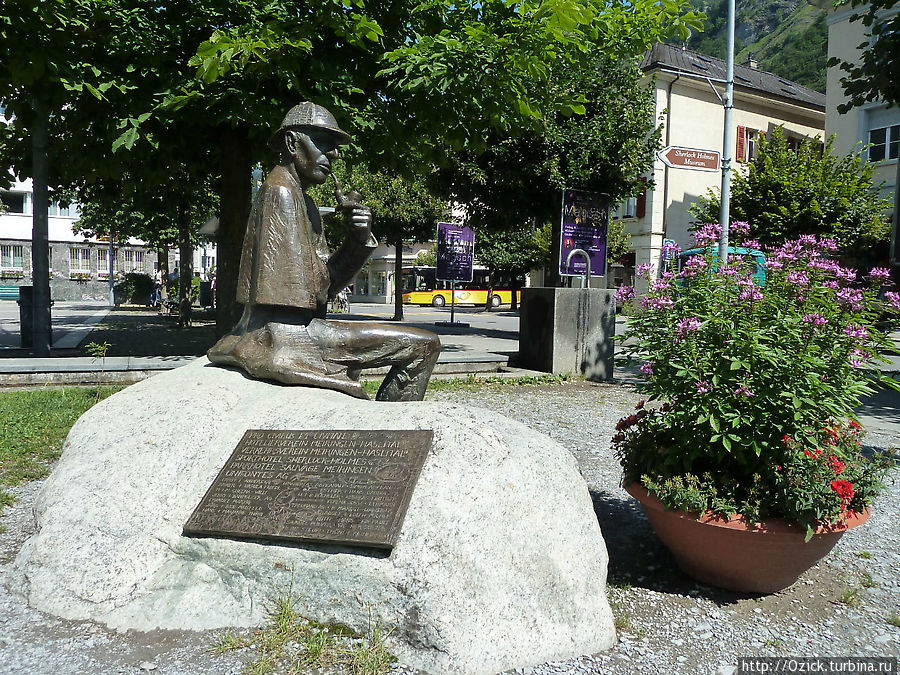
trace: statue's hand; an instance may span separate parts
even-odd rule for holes
[[[370,208],[357,201],[361,198],[357,193],[350,193],[340,207],[346,215],[348,230],[354,236],[363,243],[367,243],[371,235],[372,216]]]

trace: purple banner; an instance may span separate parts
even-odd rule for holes
[[[606,258],[609,211],[607,206],[594,193],[565,189],[563,193],[559,269],[562,276],[580,276],[586,272],[586,262],[584,256],[577,254],[571,258],[570,265],[566,266],[567,259],[572,250],[583,249],[590,258],[591,276],[604,276],[606,272]]]
[[[448,223],[438,223],[438,231],[436,255],[436,278],[440,280],[472,282],[473,277],[474,241],[474,232],[471,228]]]

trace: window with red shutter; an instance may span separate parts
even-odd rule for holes
[[[640,219],[641,218],[645,217],[646,211],[646,204],[647,192],[646,188],[637,196],[636,207],[636,218]],[[641,182],[646,185],[648,179],[644,178],[640,178]]]
[[[746,152],[746,128],[743,126],[737,126],[737,140],[735,158],[738,161],[747,161]]]

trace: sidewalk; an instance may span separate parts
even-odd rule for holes
[[[215,341],[214,315],[211,311],[195,309],[190,328],[177,328],[175,318],[144,307],[125,306],[112,309],[75,303],[60,303],[53,308],[54,345],[51,358],[33,358],[27,350],[19,349],[18,312],[0,305],[0,386],[30,386],[44,384],[66,384],[127,383],[144,379],[162,370],[172,369],[203,355]],[[449,311],[432,308],[406,307],[404,325],[430,330],[441,335],[442,351],[434,372],[439,375],[494,374],[511,371],[518,375],[536,373],[509,368],[509,359],[518,352],[518,313],[501,310],[489,313],[473,308],[456,308],[456,320],[468,322],[468,327],[435,324],[449,319]],[[332,315],[337,319],[352,321],[387,321],[393,314],[393,305],[357,304],[349,315]],[[105,359],[93,359],[86,353],[85,346],[90,342],[108,345]],[[388,371],[384,368],[363,371],[363,376],[376,376]]]

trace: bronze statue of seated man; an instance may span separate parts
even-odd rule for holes
[[[351,140],[328,110],[308,101],[291,108],[278,131],[269,139],[269,145],[282,156],[259,190],[252,208],[243,245],[236,299],[245,306],[242,317],[231,333],[223,337],[207,353],[213,363],[238,367],[254,378],[334,389],[361,398],[368,398],[357,380],[362,369],[391,366],[375,398],[384,401],[422,400],[440,349],[440,340],[434,333],[409,327],[326,319],[327,302],[351,282],[378,243],[371,233],[372,214],[355,192],[345,196],[337,186],[338,210],[344,214],[347,224],[346,239],[332,255],[328,249],[318,209],[306,191],[308,185],[325,183],[331,174],[331,161],[339,156],[338,146]]]

